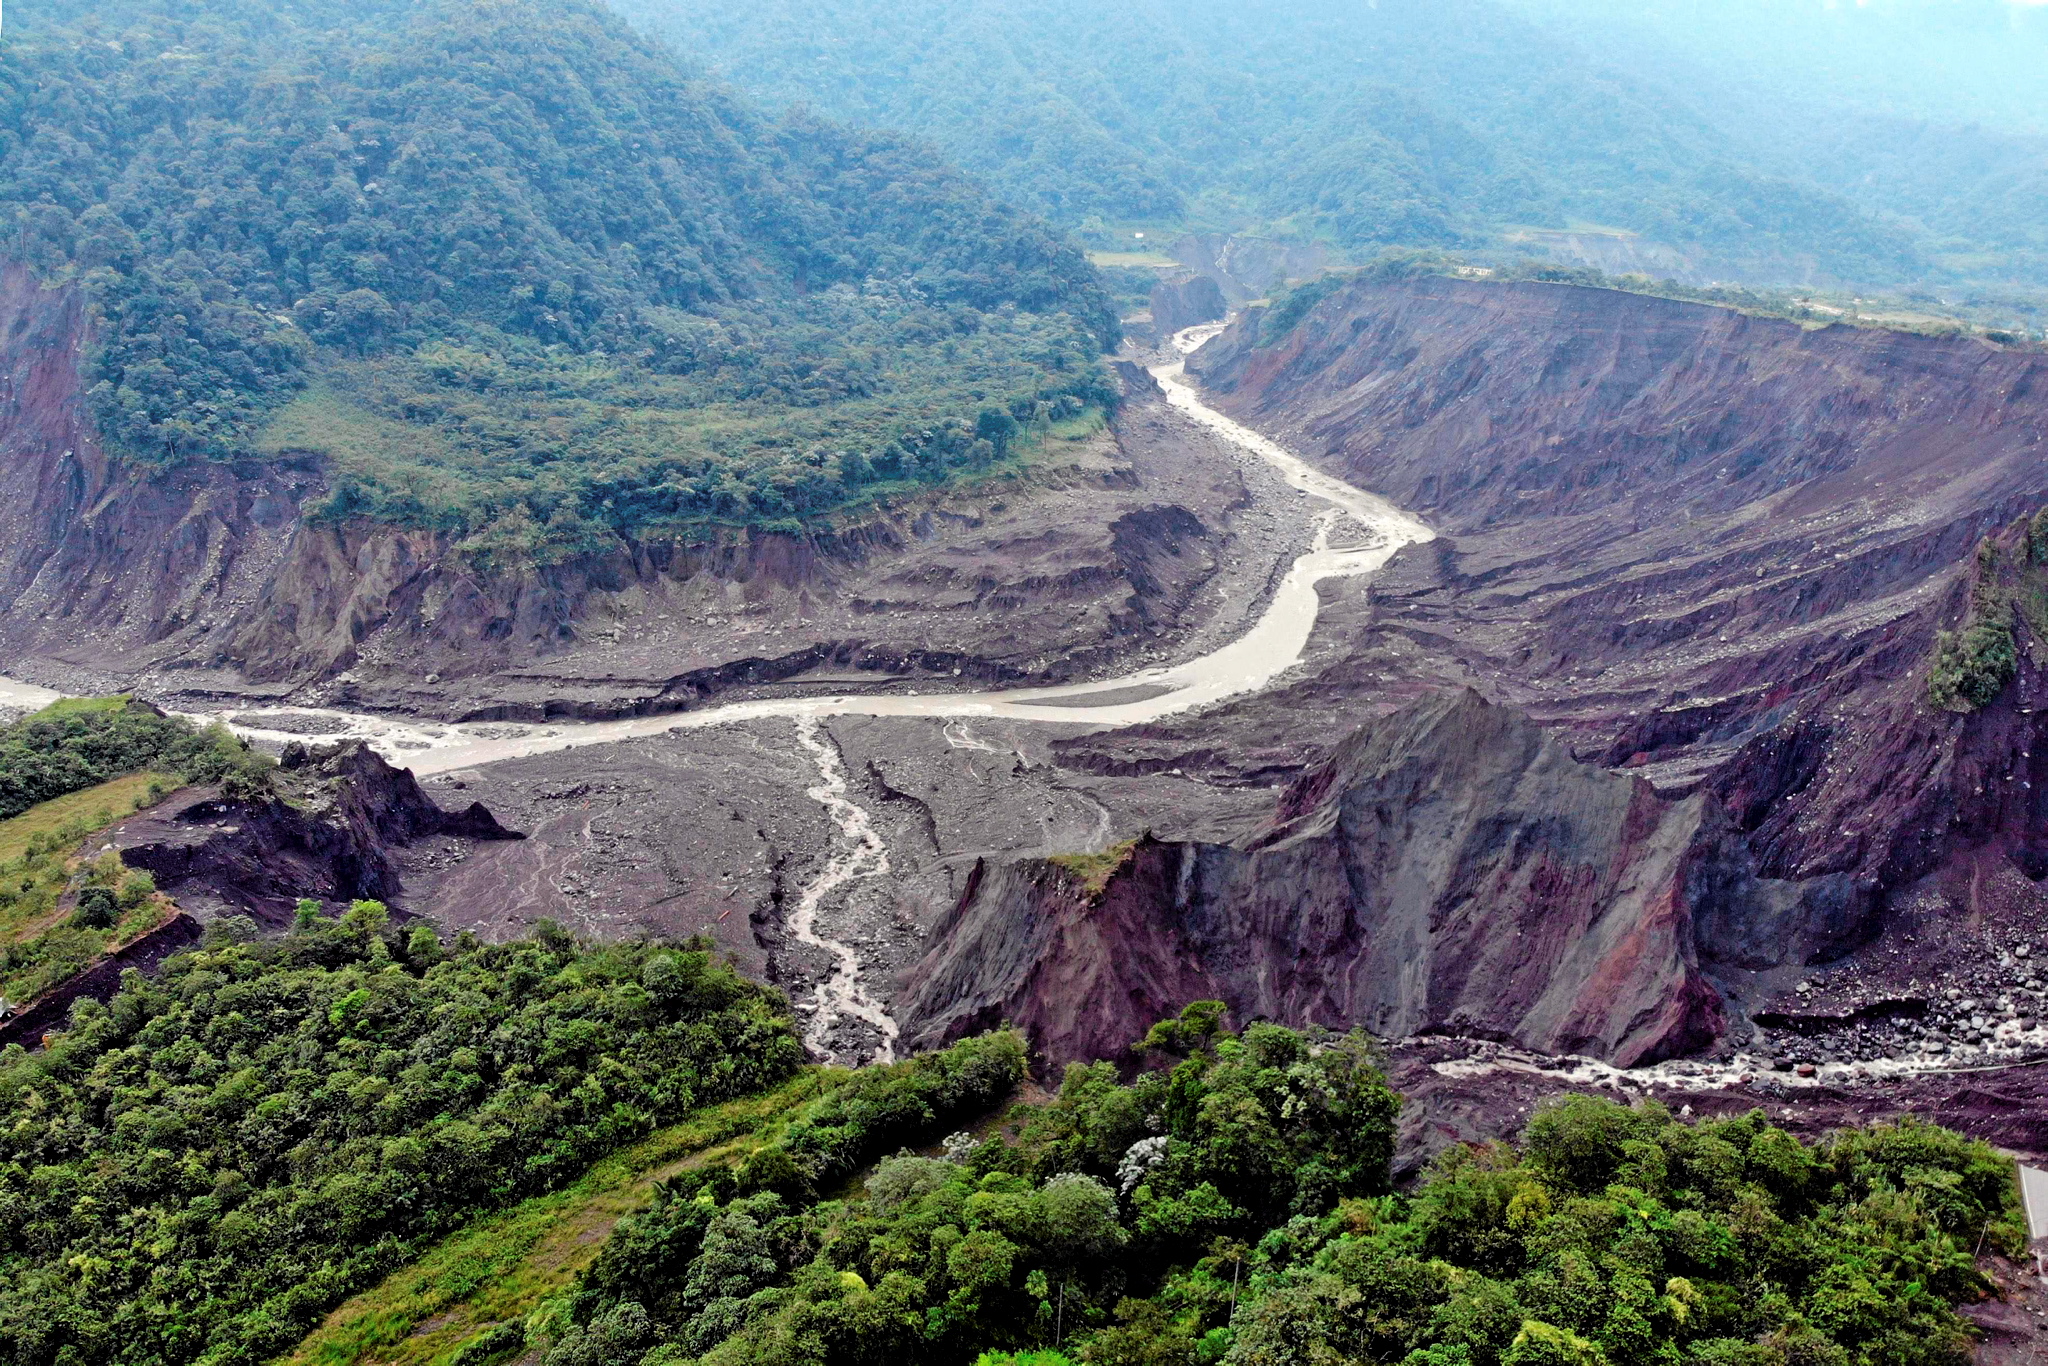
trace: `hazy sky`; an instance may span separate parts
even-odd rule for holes
[[[1830,104],[1937,123],[1974,123],[2015,132],[2048,133],[2048,0],[1507,0],[1513,5],[1626,67],[1682,70],[1689,63],[1723,80],[1746,84],[1759,97],[1803,104]]]

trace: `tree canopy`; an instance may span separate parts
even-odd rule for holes
[[[1280,1366],[1348,1362],[1409,1366],[1909,1366],[1967,1362],[1971,1336],[1952,1308],[1981,1294],[1975,1247],[2022,1245],[2010,1164],[1982,1145],[1913,1121],[1852,1131],[1809,1146],[1756,1114],[1688,1124],[1661,1107],[1574,1095],[1533,1118],[1520,1144],[1453,1148],[1409,1195],[1389,1190],[1396,1108],[1368,1040],[1256,1024],[1234,1035],[1206,1002],[1148,1039],[1157,1066],[1124,1083],[1110,1063],[1069,1067],[1057,1096],[1015,1107],[1001,1126],[882,1161],[850,1192],[792,1152],[759,1152],[736,1170],[701,1170],[667,1184],[649,1211],[624,1224],[570,1299],[538,1318],[551,1366],[781,1366],[876,1362],[1026,1366]],[[503,1331],[492,1350],[509,1353],[526,1339]]]
[[[774,122],[718,86],[684,75],[667,55],[585,0],[540,8],[497,0],[271,6],[245,0],[18,9],[0,44],[0,216],[15,252],[45,276],[75,280],[93,299],[98,327],[89,380],[95,417],[114,450],[140,464],[321,454],[334,471],[329,517],[368,517],[473,534],[510,524],[501,541],[568,548],[709,520],[753,523],[814,517],[892,483],[973,473],[1007,454],[955,436],[983,410],[1100,404],[1112,393],[1095,358],[1116,327],[1107,299],[1077,247],[1036,220],[1004,208],[922,146],[796,114]]]
[[[0,729],[0,820],[14,816],[44,801],[92,787],[109,779],[150,769],[196,782],[222,782],[237,776],[255,783],[271,763],[220,726],[203,729],[131,697],[113,697],[64,700]]]
[[[0,1354],[16,1366],[165,1366],[261,1362],[296,1342],[323,1312],[474,1212],[563,1182],[598,1156],[698,1106],[760,1089],[789,1075],[802,1057],[782,1001],[710,959],[702,946],[643,942],[588,950],[545,923],[535,939],[503,945],[443,944],[426,925],[397,926],[377,902],[361,902],[338,923],[310,918],[285,940],[255,940],[253,925],[216,924],[203,949],[173,958],[155,981],[130,973],[108,1006],[81,1000],[61,1038],[35,1055],[12,1046],[0,1056]]]

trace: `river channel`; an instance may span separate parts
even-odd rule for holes
[[[998,718],[1118,727],[1146,723],[1262,689],[1301,659],[1319,612],[1321,581],[1373,573],[1403,546],[1433,539],[1428,526],[1380,497],[1323,474],[1280,445],[1204,404],[1185,375],[1185,355],[1221,330],[1221,323],[1186,330],[1174,339],[1181,358],[1150,368],[1174,409],[1273,466],[1288,483],[1322,501],[1311,550],[1297,558],[1254,627],[1230,644],[1185,663],[1082,684],[976,692],[749,700],[669,714],[594,722],[555,722],[533,726],[431,724],[318,709],[293,709],[304,723],[333,722],[319,734],[288,734],[237,724],[246,735],[276,741],[362,737],[388,758],[426,776],[527,756],[739,721],[843,715],[956,718]],[[46,702],[57,694],[0,678],[0,704]]]

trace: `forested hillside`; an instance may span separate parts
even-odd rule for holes
[[[1065,222],[1262,224],[1324,235],[1353,250],[1383,245],[1510,246],[1517,230],[1602,225],[1679,249],[1707,276],[1770,283],[2028,279],[2048,283],[2019,226],[2041,217],[2020,156],[2003,175],[1971,167],[2001,147],[1995,130],[1931,139],[1944,153],[1929,157],[1926,109],[1878,111],[1834,98],[1883,83],[1886,73],[1840,55],[1844,73],[1797,80],[1790,60],[1775,60],[1767,90],[1727,72],[1775,31],[1757,5],[1736,22],[1681,0],[1656,7],[1669,22],[1646,33],[1627,28],[1640,6],[1577,7],[1545,0],[1272,0],[1091,6],[1056,0],[1025,6],[1001,2],[797,5],[791,0],[616,0],[635,21],[742,87],[868,124],[928,135],[1008,194]],[[1998,46],[1977,32],[1928,65],[1928,80]],[[1721,65],[1680,50],[1675,35],[1719,29],[1701,43],[1737,54]],[[1885,159],[1920,162],[1917,177],[1871,178]]]
[[[1534,1116],[1519,1149],[1504,1144],[1451,1151],[1410,1195],[1388,1192],[1396,1109],[1364,1037],[1310,1037],[1268,1024],[1222,1033],[1203,1006],[1152,1031],[1154,1069],[1124,1085],[1110,1064],[1070,1067],[1056,1098],[1016,1108],[993,1134],[947,1140],[944,1156],[897,1154],[845,1201],[797,1154],[764,1149],[737,1173],[706,1167],[669,1182],[646,1213],[622,1225],[568,1303],[546,1366],[758,1366],[866,1362],[1043,1366],[1284,1366],[1343,1361],[1428,1366],[1757,1366],[1963,1363],[1971,1337],[1951,1307],[1981,1293],[1972,1255],[1979,1242],[2011,1248],[2020,1237],[2010,1164],[1984,1147],[1909,1120],[1806,1146],[1757,1114],[1693,1126],[1658,1107],[1574,1096]],[[494,1340],[501,1355],[522,1339],[508,1331]]]
[[[1135,1080],[1108,1063],[1070,1067],[1057,1094],[997,1112],[1026,1076],[1024,1040],[1004,1031],[894,1065],[820,1076],[817,1097],[752,1136],[676,1164],[567,1291],[480,1327],[433,1359],[457,1366],[682,1366],[971,1362],[992,1366],[1277,1366],[1346,1361],[1426,1366],[1962,1366],[1971,1336],[1953,1309],[1986,1291],[1975,1253],[2023,1244],[2011,1164],[1984,1146],[1909,1120],[1803,1145],[1761,1115],[1690,1125],[1659,1106],[1572,1096],[1534,1115],[1520,1144],[1453,1149],[1406,1195],[1389,1184],[1398,1108],[1369,1039],[1256,1025],[1234,1035],[1212,1001],[1152,1029]],[[685,945],[580,946],[546,923],[532,940],[489,947],[394,925],[369,901],[330,923],[305,910],[289,937],[257,942],[251,925],[224,922],[152,982],[131,976],[108,1006],[84,1002],[45,1052],[0,1055],[0,1356],[21,1366],[254,1366],[292,1347],[338,1302],[400,1270],[477,1213],[568,1184],[591,1162],[704,1105],[760,1091],[790,1076],[801,1052],[781,1003]],[[351,1364],[375,1343],[327,1323],[300,1355]]]
[[[798,116],[775,123],[720,88],[683,76],[666,56],[585,0],[539,8],[496,0],[269,7],[243,0],[43,6],[31,0],[9,15],[0,70],[0,220],[12,224],[12,250],[48,279],[74,279],[90,292],[99,320],[90,394],[105,439],[133,463],[329,456],[336,476],[325,512],[473,534],[483,551],[572,553],[620,536],[708,521],[792,523],[892,487],[983,469],[1008,455],[1012,423],[1068,414],[1107,396],[1095,356],[1115,327],[1106,299],[1078,250],[1038,222],[1000,207],[924,148]]]
[[[1018,199],[1069,221],[1241,215],[1284,220],[1352,246],[1478,243],[1517,223],[1559,227],[1579,218],[1752,259],[1821,256],[1835,273],[1873,279],[1912,276],[1923,264],[1912,240],[1810,184],[1755,172],[1727,147],[1708,110],[1629,72],[1607,67],[1491,0],[1386,0],[1371,6],[1315,0],[1117,6],[916,3],[889,22],[866,0],[820,7],[731,1],[620,0],[621,10],[742,86],[867,123],[924,133]]]
[[[330,1305],[405,1261],[418,1244],[480,1210],[567,1181],[597,1157],[699,1106],[757,1090],[790,1075],[802,1055],[780,1000],[689,948],[645,942],[587,950],[549,927],[523,944],[444,946],[424,924],[400,931],[377,903],[360,903],[338,924],[307,915],[287,939],[252,943],[231,924],[216,927],[204,950],[175,958],[156,982],[132,978],[108,1007],[82,1002],[60,1042],[32,1056],[13,1045],[0,1058],[0,1358],[19,1366],[260,1362],[293,1345]]]

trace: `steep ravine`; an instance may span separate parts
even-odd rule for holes
[[[1969,611],[1979,546],[2048,504],[2048,354],[1969,339],[1797,324],[1611,291],[1429,279],[1355,283],[1332,294],[1282,337],[1248,316],[1192,362],[1214,404],[1430,517],[1441,536],[1330,608],[1302,669],[1275,694],[1207,718],[1199,732],[1166,724],[1143,739],[1148,754],[1323,753],[1322,716],[1458,681],[1525,710],[1588,761],[1625,768],[1671,798],[1710,793],[1727,813],[1759,875],[1799,886],[1800,897],[1771,916],[1731,916],[1711,907],[1700,923],[1701,956],[1771,1031],[1775,1056],[1810,1061],[1982,1044],[2039,1013],[2038,976],[2015,951],[2048,931],[2039,831],[2048,823],[2048,645],[2020,620],[2018,677],[1989,705],[1965,716],[1931,706],[1927,678],[1938,635]],[[1110,772],[1130,742],[1085,736],[1062,746],[1067,761]],[[1823,967],[1824,1010],[1791,986]]]
[[[888,874],[890,858],[865,809],[852,799],[837,744],[818,723],[823,715],[1005,719],[1069,726],[1149,719],[1199,708],[1223,698],[1255,692],[1291,667],[1314,628],[1323,580],[1373,573],[1402,545],[1429,537],[1428,530],[1381,500],[1310,469],[1288,452],[1207,409],[1181,380],[1178,360],[1156,366],[1154,373],[1172,407],[1235,448],[1246,465],[1274,472],[1313,509],[1313,545],[1282,577],[1258,616],[1239,637],[1189,662],[1081,687],[1023,689],[1005,693],[756,701],[617,722],[531,726],[403,724],[344,712],[278,708],[250,714],[229,713],[247,733],[276,743],[299,737],[377,742],[422,773],[469,772],[481,765],[682,730],[699,730],[770,717],[795,717],[797,747],[815,763],[820,780],[807,793],[823,806],[838,837],[819,870],[798,891],[783,923],[794,946],[769,963],[781,977],[814,983],[799,1005],[808,1017],[807,1041],[819,1056],[890,1057],[898,1029],[854,943],[831,926],[856,911],[840,904],[856,884]],[[1113,818],[1107,808],[1087,798],[1097,817],[1088,845],[1106,843]],[[964,728],[946,743],[981,747]],[[1182,344],[1196,346],[1214,329],[1193,329]],[[822,968],[798,961],[822,953]]]
[[[1126,726],[1199,710],[1229,698],[1258,693],[1296,665],[1316,625],[1325,581],[1374,575],[1403,547],[1431,539],[1431,529],[1385,500],[1317,471],[1282,446],[1208,408],[1182,378],[1183,362],[1173,359],[1152,368],[1170,405],[1197,426],[1229,442],[1247,465],[1257,465],[1303,496],[1283,505],[1283,510],[1304,517],[1312,531],[1309,551],[1296,557],[1241,633],[1194,659],[1082,684],[1012,688],[985,693],[955,688],[943,692],[772,698],[631,716],[627,719],[542,725],[403,721],[328,708],[233,708],[194,714],[225,719],[246,735],[280,744],[296,737],[366,740],[404,758],[412,770],[428,775],[574,748],[771,717],[864,716],[990,717],[1064,724]],[[1183,347],[1199,346],[1214,327],[1191,329],[1179,339]]]

